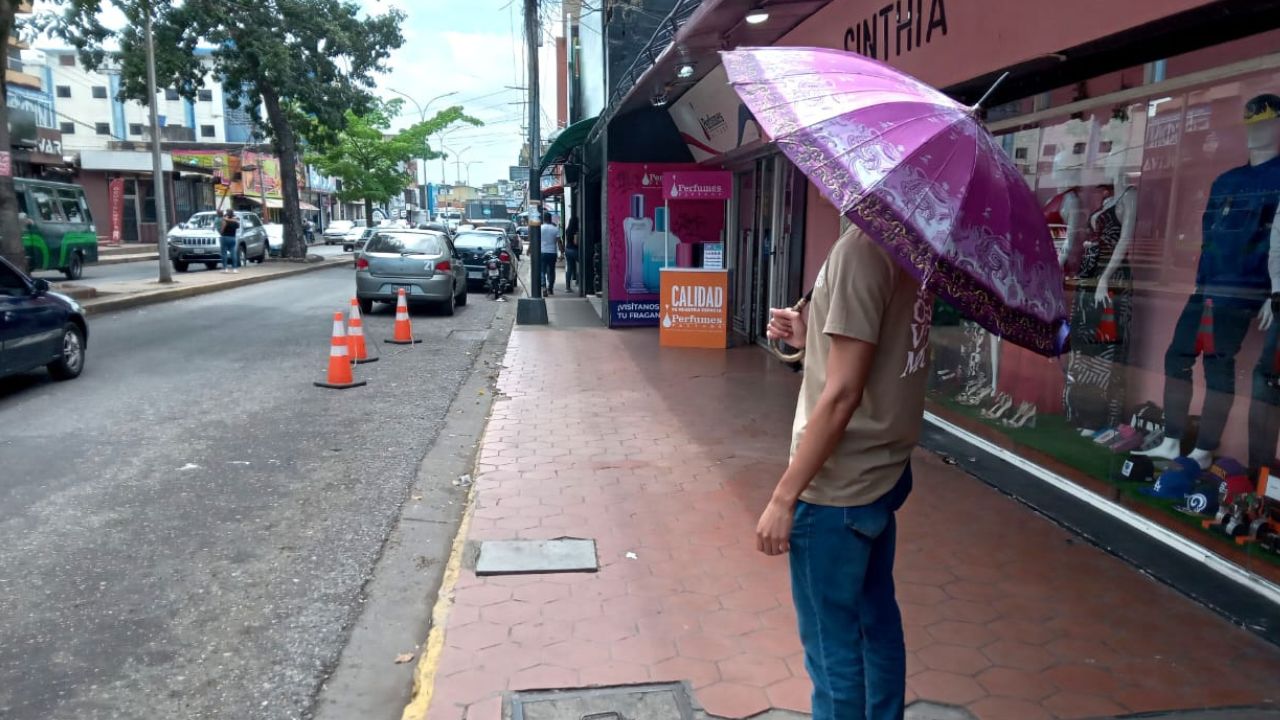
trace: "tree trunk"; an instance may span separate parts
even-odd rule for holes
[[[275,140],[274,144],[280,165],[281,186],[283,199],[282,219],[285,257],[298,259],[305,258],[307,250],[303,235],[297,172],[298,156],[296,136],[281,105],[280,99],[273,86],[260,82],[260,91]]]
[[[365,213],[366,227],[374,227],[373,218],[373,202],[370,198],[365,198],[364,201]]]
[[[14,191],[12,172],[8,175],[0,176],[0,254],[20,269],[28,270],[26,254],[22,242],[22,230],[19,224],[17,203]],[[0,151],[8,154],[12,152],[8,121],[9,115],[7,104],[7,83],[0,83]],[[0,40],[6,42],[13,28],[15,15],[15,4],[6,0],[1,0],[0,5]],[[6,52],[0,62],[0,79],[7,75],[8,57]],[[10,157],[10,167],[12,170],[12,157]]]

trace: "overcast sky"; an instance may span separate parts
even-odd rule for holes
[[[441,94],[458,93],[430,104],[428,114],[457,103],[486,124],[483,128],[461,127],[445,136],[444,145],[451,156],[444,171],[450,183],[462,178],[476,185],[506,177],[527,138],[521,134],[527,122],[524,91],[507,87],[524,88],[527,78],[523,32],[523,0],[358,0],[370,13],[382,13],[395,6],[407,15],[402,30],[406,42],[389,60],[390,72],[378,79],[378,94],[387,99],[398,97],[391,89],[402,91],[422,105]],[[544,40],[541,52],[542,134],[545,139],[555,128],[555,53],[553,36],[561,34],[559,5],[543,0]],[[397,121],[399,128],[419,119],[412,103],[405,101],[405,115]],[[124,19],[114,8],[104,11],[103,20],[108,26],[117,27]],[[442,171],[440,160],[430,162],[428,180],[440,183]],[[458,167],[456,159],[469,164]]]
[[[446,169],[449,182],[457,180],[459,169],[452,161],[459,159],[472,164],[461,168],[462,177],[477,185],[506,177],[526,139],[522,134],[527,115],[523,90],[506,90],[506,86],[525,87],[527,76],[523,35],[523,0],[361,0],[371,12],[383,12],[389,6],[399,7],[408,16],[403,29],[406,44],[392,56],[390,73],[378,81],[384,97],[394,97],[389,88],[407,93],[421,104],[442,93],[458,92],[431,105],[429,112],[457,103],[487,124],[482,128],[463,127],[447,135],[443,145],[453,152]],[[542,132],[544,139],[555,129],[555,53],[553,35],[560,35],[559,5],[543,1],[544,13],[555,20],[546,24],[541,54]],[[440,161],[432,161],[428,170],[431,182],[441,181]],[[417,119],[403,117],[402,125]],[[412,111],[412,103],[406,103],[406,111]]]

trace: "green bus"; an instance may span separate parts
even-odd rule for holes
[[[71,280],[80,278],[85,263],[95,263],[98,259],[98,239],[87,199],[82,187],[72,184],[25,178],[14,178],[14,184],[23,231],[22,239],[31,272],[45,270],[59,270]]]

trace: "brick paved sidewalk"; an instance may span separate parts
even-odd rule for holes
[[[798,377],[753,348],[718,352],[659,350],[654,332],[518,328],[512,336],[495,409],[483,444],[469,540],[584,536],[598,540],[599,574],[480,578],[465,569],[455,589],[429,712],[431,720],[497,720],[503,691],[683,680],[695,687],[697,700],[710,714],[740,719],[773,708],[807,712],[809,689],[794,625],[785,561],[756,554],[752,532],[757,515],[784,466]],[[909,698],[962,705],[984,720],[1097,717],[1132,712],[1256,704],[1280,698],[1280,650],[1247,633],[925,452],[918,452],[915,491],[901,515],[897,579],[906,624]]]

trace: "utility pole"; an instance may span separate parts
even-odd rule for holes
[[[527,206],[530,250],[530,279],[531,297],[520,298],[517,310],[517,324],[547,325],[547,314],[541,279],[541,196],[540,181],[539,74],[538,53],[540,33],[538,0],[524,0],[525,25],[528,59],[528,75],[530,178],[528,191],[529,199]]]
[[[150,95],[149,110],[152,139],[153,190],[157,222],[158,278],[160,283],[173,283],[171,271],[167,237],[168,225],[165,186],[161,148],[161,129],[159,121],[157,103],[157,86],[153,29],[153,4],[148,2],[146,8],[146,22],[145,26],[148,91]]]

